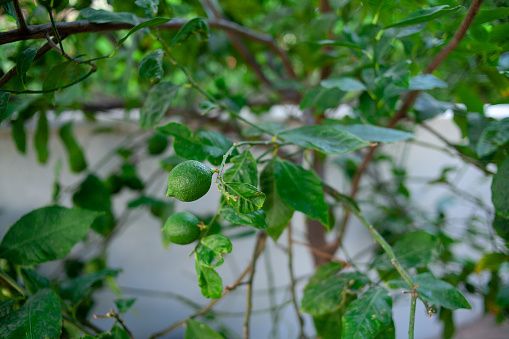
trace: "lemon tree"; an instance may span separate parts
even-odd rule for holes
[[[182,245],[188,244],[193,242],[198,239],[201,230],[200,227],[200,220],[196,216],[191,213],[187,212],[179,212],[171,215],[167,220],[164,225],[163,230],[166,234],[171,242]]]
[[[212,177],[213,173],[212,169],[197,161],[190,160],[181,163],[174,167],[169,174],[167,182],[168,182],[167,196],[172,197],[184,202],[190,202],[198,199],[205,195],[209,190],[212,182]]]

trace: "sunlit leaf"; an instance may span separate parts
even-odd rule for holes
[[[226,192],[222,192],[226,199],[227,203],[233,207],[241,213],[251,213],[261,208],[263,205],[265,198],[265,194],[260,191],[254,186],[246,183],[234,182],[226,182],[225,184]]]
[[[197,255],[197,260],[201,266],[204,266],[210,268],[214,268],[219,266],[223,264],[224,260],[222,257],[222,253],[230,253],[232,250],[232,245],[230,241],[226,236],[219,234],[213,234],[201,239],[196,251]]]

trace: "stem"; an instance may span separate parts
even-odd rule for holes
[[[4,280],[6,282],[12,287],[19,292],[22,296],[26,297],[28,293],[27,292],[27,291],[15,281],[6,273],[1,269],[0,270],[0,278]]]
[[[299,338],[306,338],[304,331],[304,321],[299,311],[299,308],[295,291],[295,284],[296,286],[295,278],[293,270],[293,263],[292,240],[292,223],[290,222],[287,227],[288,243],[288,265],[290,280],[291,283],[290,288],[292,299],[292,303],[297,317],[299,322]]]
[[[410,314],[410,318],[409,329],[408,336],[409,334],[409,339],[414,339],[415,316],[416,311],[417,293],[414,291],[411,292],[412,296]]]
[[[60,48],[62,52],[63,53],[65,54],[63,46],[61,37],[60,36],[57,28],[53,17],[52,10],[50,7],[46,7],[47,11],[48,11],[52,27],[56,37],[57,37]]]
[[[258,251],[258,246],[255,246],[253,250],[252,264],[251,267],[249,279],[247,283],[247,287],[246,300],[247,298],[246,309],[244,318],[243,331],[243,339],[249,339],[249,328],[250,318],[252,307],[252,300],[253,294],[252,292],[254,276],[256,268],[256,261],[259,256]],[[259,238],[264,234],[263,230],[258,237]]]
[[[22,33],[26,33],[28,32],[28,28],[21,9],[19,2],[19,0],[13,0],[13,5],[15,10],[18,23],[19,31]]]
[[[78,322],[68,315],[66,314],[62,314],[62,317],[64,321],[68,321],[67,322],[75,327],[84,334],[94,336],[95,334],[90,331]]]
[[[241,284],[243,278],[251,271],[251,267],[254,263],[252,261],[241,274],[237,278],[234,283],[226,287],[221,296],[221,297],[212,301],[205,307],[199,311],[173,324],[167,328],[161,331],[155,333],[150,336],[149,339],[152,339],[160,337],[185,324],[188,319],[193,319],[206,313],[216,304],[230,292],[232,291]],[[266,237],[265,233],[261,232],[258,237],[255,246],[256,250],[256,259],[261,253],[265,245]]]

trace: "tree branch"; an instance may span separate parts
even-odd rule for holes
[[[28,28],[23,15],[19,2],[19,0],[13,0],[13,4],[18,22],[19,31],[24,34],[28,32]]]
[[[261,251],[259,247],[260,245],[260,241],[257,241],[255,246],[253,250],[253,256],[251,262],[251,266],[249,279],[247,283],[247,290],[246,299],[247,297],[245,316],[244,314],[243,335],[243,339],[249,339],[249,329],[251,310],[252,312],[253,283],[256,266],[256,262],[258,258]],[[257,239],[260,239],[266,237],[265,233],[263,231],[259,234]]]

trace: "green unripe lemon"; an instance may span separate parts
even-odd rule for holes
[[[200,224],[200,220],[196,216],[191,213],[187,212],[179,212],[171,215],[167,220],[164,225],[163,230],[166,234],[171,242],[182,245],[188,244],[193,242],[198,239],[201,229],[197,226]]]
[[[192,160],[186,161],[179,164],[173,168],[168,177],[168,185],[167,196],[176,198],[181,201],[186,202],[194,201],[200,198],[206,194],[210,188],[212,180],[213,170],[200,162]]]

